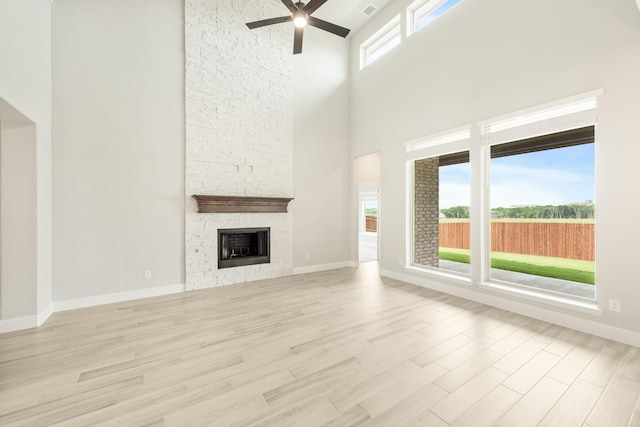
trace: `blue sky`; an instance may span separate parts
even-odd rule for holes
[[[491,207],[507,207],[515,205],[557,205],[595,200],[594,189],[595,144],[586,144],[577,146],[499,158],[491,160]],[[468,206],[470,198],[469,177],[469,163],[440,167],[440,209],[461,205]]]
[[[414,31],[417,31],[422,28],[429,23],[436,19],[452,7],[460,2],[462,0],[446,0],[445,2],[429,13],[417,22],[416,22]]]

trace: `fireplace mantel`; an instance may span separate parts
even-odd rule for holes
[[[294,198],[266,197],[223,196],[213,195],[193,195],[192,197],[196,199],[198,206],[198,213],[287,213],[288,203]]]

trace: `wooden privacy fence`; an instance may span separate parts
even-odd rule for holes
[[[365,218],[365,231],[368,232],[377,232],[377,216],[370,215],[366,215]]]
[[[595,224],[529,222],[491,222],[491,251],[574,259],[595,261]],[[440,247],[469,249],[469,223],[464,221],[459,223],[440,223],[439,228]]]
[[[468,222],[455,222],[451,223],[439,223],[439,246],[443,247],[463,249],[470,249],[470,227]]]

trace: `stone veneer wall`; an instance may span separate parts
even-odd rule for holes
[[[280,3],[242,0],[185,0],[185,38],[186,60],[185,78],[186,144],[186,285],[190,290],[287,275],[292,273],[293,222],[291,213],[198,214],[192,194],[291,197],[293,193],[293,65],[292,50],[293,28],[288,25],[277,25],[249,31],[244,22],[285,15],[287,11]],[[271,263],[217,270],[217,228],[271,227]]]
[[[434,267],[439,267],[439,157],[416,160],[414,170],[415,193],[414,198],[415,208],[414,217],[415,221],[414,228],[415,232],[414,263],[425,266]]]

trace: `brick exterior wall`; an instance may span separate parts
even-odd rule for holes
[[[186,142],[186,255],[186,290],[205,288],[291,274],[293,267],[293,225],[291,213],[213,214],[198,214],[193,194],[288,197],[293,195],[293,64],[292,49],[293,27],[286,25],[276,25],[250,31],[243,23],[260,19],[284,15],[288,12],[280,3],[243,0],[185,0],[185,39],[186,57],[185,80]],[[271,227],[271,263],[217,270],[217,228]]]
[[[414,215],[414,263],[425,266],[434,267],[439,267],[439,158],[422,159],[415,162],[414,173],[415,190],[414,199],[415,210]]]

